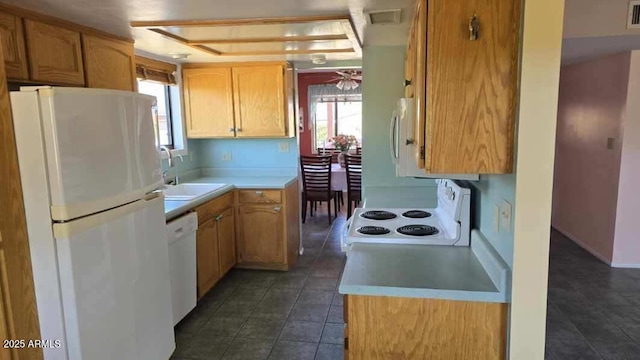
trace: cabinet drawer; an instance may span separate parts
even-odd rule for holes
[[[218,215],[228,208],[232,207],[233,203],[233,193],[229,192],[197,207],[196,210],[198,218],[198,223],[199,225],[209,220]]]
[[[239,190],[238,193],[238,199],[240,204],[250,203],[263,204],[278,203],[282,203],[282,196],[281,191],[277,190]]]

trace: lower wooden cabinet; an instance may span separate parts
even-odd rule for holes
[[[431,299],[376,296],[349,295],[345,300],[345,358],[362,360],[377,359],[421,359],[440,360],[463,359],[486,360],[500,360],[506,358],[506,340],[508,305],[499,303],[472,302]]]
[[[220,278],[219,251],[218,222],[214,219],[212,219],[199,226],[196,237],[197,271],[198,297],[199,298],[209,291]]]
[[[237,247],[238,252],[237,257],[239,267],[276,270],[288,270],[295,262],[298,255],[300,239],[299,218],[299,197],[298,182],[295,181],[283,190],[268,190],[262,189],[240,190],[236,192],[237,217],[236,221]]]
[[[219,262],[220,274],[223,277],[236,263],[236,252],[235,229],[235,225],[234,212],[233,208],[229,208],[221,214],[218,223]]]

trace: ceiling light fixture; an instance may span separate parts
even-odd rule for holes
[[[171,53],[169,54],[173,59],[180,60],[184,60],[188,58],[191,54],[189,53]]]
[[[327,60],[326,55],[322,54],[315,54],[313,55],[312,56],[312,63],[317,65],[321,65],[326,64]]]

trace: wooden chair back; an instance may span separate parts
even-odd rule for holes
[[[318,157],[319,156],[331,156],[331,159],[332,163],[338,163],[338,156],[340,152],[340,150],[333,148],[317,148]]]
[[[331,187],[331,164],[332,156],[300,156],[300,162],[303,185],[303,191],[307,200],[320,201],[327,201],[332,198]]]
[[[362,153],[362,147],[356,147],[356,153],[357,155],[361,155]]]
[[[351,155],[349,154],[345,156],[346,170],[348,193],[351,198],[355,200],[361,200],[362,178],[362,160],[361,155]]]

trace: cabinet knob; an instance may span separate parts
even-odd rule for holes
[[[480,26],[478,18],[476,14],[474,14],[469,23],[469,29],[470,35],[469,40],[474,41],[478,39],[479,35]]]
[[[411,80],[409,80],[405,79],[404,81],[404,85],[405,87],[411,85],[412,81],[411,83]]]
[[[276,212],[280,212],[281,211],[281,207],[279,206],[277,206],[272,209]]]
[[[229,132],[233,132],[236,130],[233,128],[229,128]]]
[[[406,139],[405,145],[408,145],[406,146],[414,144],[416,142],[412,139]]]
[[[263,196],[263,191],[255,191],[255,194],[258,196]]]
[[[236,133],[237,132],[241,132],[243,130],[240,128],[235,128]]]
[[[222,214],[218,215],[215,219],[215,221],[220,221],[224,216],[225,215]]]

